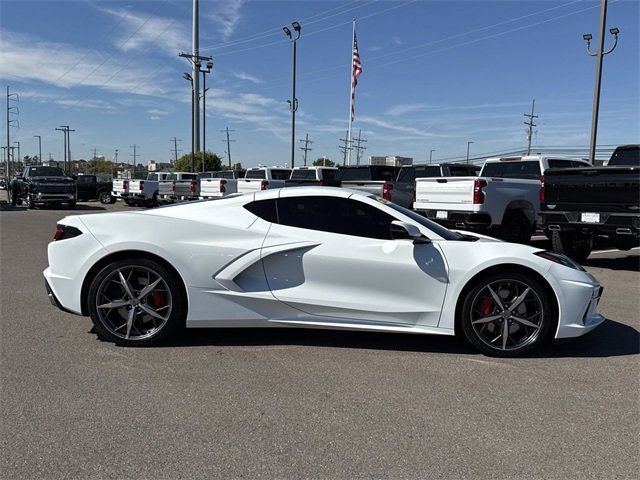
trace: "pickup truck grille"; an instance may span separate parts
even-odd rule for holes
[[[47,183],[39,183],[37,184],[39,192],[48,193],[73,193],[76,189],[75,185],[71,184]]]

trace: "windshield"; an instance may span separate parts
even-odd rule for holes
[[[624,148],[617,148],[614,152],[608,164],[614,166],[620,165],[635,166],[640,166],[640,147],[636,147]]]
[[[400,168],[389,166],[364,166],[362,167],[348,167],[340,168],[338,176],[341,181],[395,181]]]
[[[244,178],[249,179],[265,179],[266,177],[266,172],[263,170],[248,170],[246,173]]]
[[[29,170],[28,175],[32,177],[58,176],[63,177],[65,176],[64,172],[60,168],[54,167],[48,167],[45,166],[41,167],[31,167]]]
[[[377,197],[375,197],[377,201],[382,203],[396,211],[410,218],[417,223],[429,229],[439,236],[446,240],[460,240],[464,236],[456,232],[450,230],[432,221],[413,211],[407,209],[396,204]]]
[[[481,172],[481,176],[486,177],[508,178],[525,179],[539,179],[541,174],[539,163],[538,161],[503,161],[499,162],[485,163],[484,167]]]
[[[316,172],[315,170],[303,169],[299,169],[297,170],[293,170],[291,177],[292,180],[312,180],[316,179]]]

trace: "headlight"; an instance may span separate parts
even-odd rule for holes
[[[565,255],[550,251],[541,251],[533,253],[536,255],[550,261],[576,270],[585,271],[583,267]]]

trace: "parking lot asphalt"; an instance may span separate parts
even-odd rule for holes
[[[121,205],[79,204],[78,211],[14,208],[2,204],[0,261],[1,293],[0,345],[2,478],[435,478],[470,478],[619,479],[638,478],[640,425],[640,324],[640,250],[595,252],[585,265],[606,287],[600,308],[609,320],[586,337],[547,346],[531,358],[498,359],[482,356],[457,339],[430,336],[302,330],[191,330],[180,333],[171,345],[160,348],[122,348],[96,339],[89,319],[64,313],[49,305],[41,273],[47,264],[46,247],[53,235],[56,221],[67,215],[127,209]],[[548,242],[536,239],[535,243],[545,249]]]

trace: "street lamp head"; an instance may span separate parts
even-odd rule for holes
[[[290,38],[292,38],[292,34],[290,29],[286,26],[282,28],[285,34]]]
[[[619,34],[620,30],[616,27],[610,29],[610,33],[616,36]]]
[[[299,22],[295,21],[291,23],[293,27],[296,32],[301,32],[301,26]]]
[[[588,42],[590,42],[592,39],[593,38],[591,34],[589,33],[583,35],[583,39]]]
[[[193,79],[190,74],[189,74],[185,72],[183,75],[183,78],[191,82],[193,81]]]
[[[208,71],[210,71],[213,67],[213,62],[208,62],[206,65]]]

